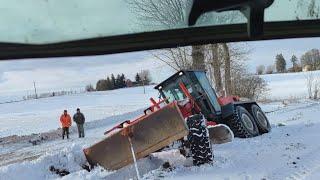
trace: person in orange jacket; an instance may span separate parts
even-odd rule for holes
[[[70,115],[67,112],[67,110],[64,110],[64,113],[61,115],[60,120],[62,127],[62,138],[63,140],[66,133],[67,139],[69,139],[69,127],[70,127],[72,122],[71,119]]]

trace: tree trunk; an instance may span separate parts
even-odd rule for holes
[[[212,44],[211,46],[212,60],[210,64],[213,69],[214,72],[213,73],[214,77],[215,85],[216,92],[220,95],[223,95],[221,94],[220,94],[222,90],[222,83],[221,72],[220,67],[221,69],[221,63],[219,59],[218,50],[218,44]]]
[[[196,46],[192,46],[192,67],[197,70],[205,70],[205,64],[204,60],[205,62],[204,51],[204,46],[200,45]]]
[[[225,72],[224,81],[225,85],[225,89],[226,93],[227,96],[232,94],[232,90],[231,75],[231,61],[230,57],[229,48],[227,44],[226,43],[222,43],[222,45],[224,52],[225,56],[224,57],[225,69],[224,67]]]

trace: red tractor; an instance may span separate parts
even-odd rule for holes
[[[138,159],[146,156],[153,152],[161,150],[176,143],[182,154],[188,157],[192,157],[195,165],[199,165],[213,161],[213,156],[211,143],[221,143],[230,142],[234,137],[245,138],[253,137],[270,131],[271,129],[269,121],[257,103],[253,101],[240,101],[238,97],[234,96],[218,98],[208,79],[204,71],[193,71],[185,70],[176,73],[155,87],[159,91],[160,95],[158,103],[151,97],[152,105],[144,111],[143,115],[132,121],[128,120],[106,132],[107,137],[103,140],[84,150],[86,156],[88,161],[91,165],[99,164],[107,169],[118,169],[133,162],[131,155],[131,150],[134,149],[134,155]]]

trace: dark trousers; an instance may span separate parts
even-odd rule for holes
[[[69,127],[63,127],[62,130],[62,138],[63,140],[66,133],[67,139],[69,139]]]
[[[84,131],[84,125],[82,124],[77,124],[78,131],[79,137],[80,138],[85,136]]]

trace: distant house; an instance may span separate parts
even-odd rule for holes
[[[133,87],[133,82],[129,79],[127,79],[125,83],[126,83],[126,87]]]
[[[289,68],[288,67],[288,72],[301,72],[302,71],[302,67],[298,65],[297,66]]]
[[[305,65],[302,70],[304,72],[311,71],[312,69],[311,65]]]

